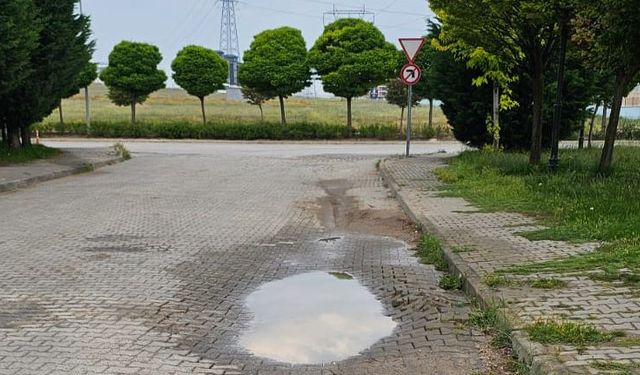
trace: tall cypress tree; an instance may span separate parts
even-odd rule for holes
[[[94,42],[89,41],[90,33],[90,22],[88,17],[76,15],[75,10],[77,0],[35,0],[36,13],[40,24],[44,25],[38,39],[38,48],[32,51],[30,61],[31,72],[24,82],[12,93],[5,116],[8,124],[15,129],[19,127],[23,147],[30,144],[30,125],[41,120],[52,112],[57,106],[60,100],[75,84],[76,78],[90,60],[94,47]],[[11,146],[16,147],[15,141]]]
[[[0,129],[3,141],[8,142],[5,111],[8,106],[7,100],[11,92],[24,82],[31,72],[29,63],[32,51],[36,48],[40,27],[36,19],[34,4],[32,0],[0,0]]]

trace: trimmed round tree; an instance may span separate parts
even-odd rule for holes
[[[271,30],[267,30],[255,36],[249,50],[244,53],[244,63],[240,66],[239,75],[240,83],[267,98],[279,97],[281,112],[281,123],[286,125],[286,117],[284,105],[284,99],[293,94],[302,90],[311,84],[311,77],[305,41],[300,30],[289,27],[282,27]]]
[[[126,41],[124,41],[115,46],[109,57],[109,65],[100,76],[101,80],[106,84],[109,89],[113,89],[119,93],[130,97],[131,113],[131,123],[135,125],[136,117],[136,104],[141,103],[140,99],[149,95],[154,92],[165,87],[165,82],[167,77],[165,73],[157,68],[158,64],[162,61],[162,56],[158,48],[150,44]]]
[[[383,33],[371,23],[358,19],[340,19],[325,27],[324,33],[319,37],[309,54],[310,66],[316,70],[321,77],[325,90],[347,100],[347,124],[350,130],[352,126],[352,99],[367,94],[372,88],[385,82],[392,77],[396,69],[398,52],[391,43],[386,42]]]
[[[205,97],[224,87],[223,84],[227,81],[229,68],[226,60],[225,60],[213,50],[198,46],[191,45],[184,48],[178,53],[171,66],[174,72],[173,78],[177,84],[191,95],[199,98],[202,112],[203,123],[206,123],[206,115],[204,102]]]

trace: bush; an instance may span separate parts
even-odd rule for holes
[[[236,140],[332,140],[349,138],[349,132],[347,126],[315,123],[296,123],[283,126],[278,123],[211,123],[175,122],[171,123],[157,122],[142,122],[135,125],[122,122],[96,122],[92,123],[90,135],[95,137],[116,138],[154,138],[177,139],[213,139]],[[33,130],[37,130],[43,135],[88,135],[85,123],[42,123],[35,126]],[[365,125],[357,130],[356,137],[385,140],[399,139],[398,129],[390,125],[376,125]]]

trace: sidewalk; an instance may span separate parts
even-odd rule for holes
[[[109,148],[94,148],[90,149],[68,148],[64,148],[61,155],[45,160],[39,160],[29,163],[6,166],[0,166],[0,192],[11,191],[26,187],[38,183],[67,176],[91,171],[95,169],[123,161],[123,159],[115,154],[113,150]]]
[[[609,371],[594,368],[594,364],[625,364],[637,371],[636,365],[640,367],[640,348],[637,344],[627,345],[603,344],[580,351],[570,345],[544,346],[530,342],[522,328],[539,320],[584,321],[606,331],[624,331],[629,337],[640,336],[640,298],[637,292],[625,287],[596,282],[582,276],[563,274],[543,274],[536,277],[556,278],[567,282],[567,287],[559,289],[536,289],[526,286],[491,288],[482,279],[497,269],[523,263],[559,258],[595,250],[600,244],[572,244],[554,241],[530,241],[516,234],[526,231],[540,229],[540,224],[533,219],[520,214],[482,212],[461,198],[443,197],[439,191],[443,186],[433,174],[434,170],[446,165],[447,155],[431,155],[417,158],[386,160],[381,166],[381,174],[412,219],[423,226],[426,231],[440,237],[446,256],[454,273],[464,275],[466,290],[484,304],[495,304],[508,307],[501,309],[515,330],[512,338],[515,350],[523,360],[531,364],[532,374],[628,374],[637,372]]]

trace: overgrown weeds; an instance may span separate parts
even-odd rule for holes
[[[128,150],[122,143],[118,142],[113,145],[113,149],[117,156],[121,157],[124,160],[130,160],[131,158],[130,152]]]
[[[581,352],[587,346],[612,341],[616,338],[623,337],[624,333],[615,331],[613,332],[603,332],[599,330],[594,326],[587,324],[572,322],[541,321],[528,326],[525,330],[532,341],[544,344],[566,344],[576,346]]]

